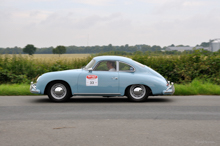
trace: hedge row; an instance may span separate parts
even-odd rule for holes
[[[129,57],[135,60],[150,67],[158,72],[163,75],[167,79],[176,83],[187,83],[192,81],[193,79],[198,78],[204,79],[220,85],[220,54],[211,54],[207,55],[201,54],[198,52],[194,52],[196,53],[185,55],[173,55],[175,56],[170,55],[160,56],[150,56],[146,54],[137,54]],[[47,72],[63,70],[80,68],[88,63],[92,58],[92,57],[81,59],[74,59],[58,60],[54,61],[49,59],[43,61],[37,60],[33,58],[28,58],[21,55],[15,55],[11,57],[0,55],[0,83],[30,83],[30,81],[35,80],[40,75]]]
[[[158,72],[162,75],[169,80],[174,82],[177,83],[188,83],[195,79],[195,78],[207,80],[213,83],[219,84],[220,86],[220,55],[216,54],[203,55],[198,52],[194,52],[196,53],[186,55],[164,56],[153,57],[146,55],[136,55],[131,58],[135,60],[150,67]]]
[[[48,72],[64,70],[80,68],[88,63],[92,58],[90,57],[82,59],[69,59],[63,60],[59,59],[57,60],[53,60],[53,58],[43,59],[35,59],[31,57],[27,57],[20,55],[13,55],[13,57],[3,56],[0,55],[0,84],[3,83],[29,83],[37,79],[37,77],[44,73]]]

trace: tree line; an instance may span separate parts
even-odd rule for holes
[[[85,54],[98,53],[102,52],[103,53],[113,51],[118,52],[122,51],[123,52],[131,53],[138,52],[144,52],[148,51],[149,52],[155,52],[165,50],[166,47],[163,47],[155,45],[152,46],[143,44],[144,45],[140,45],[130,46],[128,44],[119,46],[114,46],[111,44],[104,46],[97,46],[99,45],[93,46],[58,46],[54,48],[54,47],[37,48],[33,45],[31,44],[29,44],[24,47],[25,48],[16,47],[18,46],[11,48],[0,48],[0,54],[24,54],[26,53],[30,55],[35,54],[65,54],[63,53],[70,54],[81,54],[79,53]],[[199,46],[203,46],[206,47],[208,43],[204,42]],[[176,46],[173,44],[167,47],[173,46],[171,47]],[[177,45],[177,47],[180,46],[185,46],[183,45]],[[175,51],[172,53],[173,52],[169,52],[172,54],[175,53]]]
[[[60,54],[64,54],[62,53],[71,54],[78,54],[83,53],[81,54],[90,53],[96,53],[114,51],[124,51],[129,52],[144,51],[142,52],[149,51],[159,51],[163,49],[159,46],[153,45],[155,46],[143,45],[138,45],[132,46],[126,45],[118,46],[114,46],[110,44],[106,46],[66,46],[67,47],[62,46],[62,48],[65,50],[66,48],[66,51],[63,52],[55,51],[58,48],[60,48],[60,46],[55,47],[57,48],[52,47],[42,48],[37,48],[30,44],[26,46],[25,47],[25,48],[16,47],[12,48],[0,48],[0,53],[3,54],[19,54],[28,53],[27,50],[33,50],[29,52],[32,54],[53,54],[51,53]],[[34,51],[34,53],[31,52]]]

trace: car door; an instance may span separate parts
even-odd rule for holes
[[[118,87],[119,86],[118,73],[116,65],[116,61],[112,61],[114,62],[114,68],[110,69],[109,69],[107,65],[108,61],[102,61],[97,64],[97,66],[92,71],[84,70],[82,72],[79,76],[78,81],[78,93],[83,94],[91,94],[89,93],[96,94],[104,94],[102,95],[109,94],[119,94]]]
[[[135,68],[132,66],[124,62],[119,62],[119,76],[120,80],[119,85],[120,89],[119,87],[119,92],[123,92],[125,88],[129,85],[131,85],[135,83],[136,83],[137,77],[136,75],[135,77]]]

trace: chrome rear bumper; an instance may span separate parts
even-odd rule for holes
[[[175,92],[175,88],[173,82],[170,84],[169,80],[168,82],[169,84],[167,89],[163,91],[163,94],[167,95],[172,94]]]
[[[38,89],[36,89],[36,84],[35,84],[32,82],[31,81],[30,90],[31,93],[40,94],[40,90]]]

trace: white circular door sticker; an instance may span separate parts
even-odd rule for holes
[[[98,76],[96,75],[87,75],[86,78],[86,86],[98,86]]]

